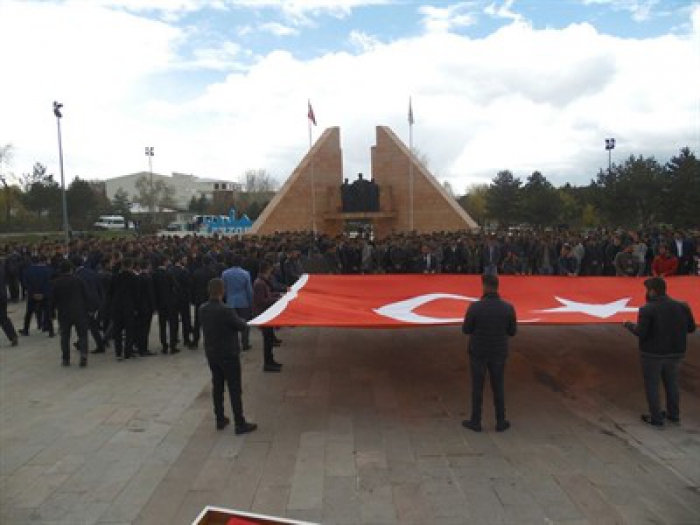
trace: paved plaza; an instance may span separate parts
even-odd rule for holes
[[[457,327],[392,331],[306,329],[287,329],[279,333],[285,344],[275,352],[284,369],[280,375],[261,372],[261,337],[254,333],[254,350],[244,354],[244,402],[248,418],[259,424],[258,432],[238,438],[231,427],[217,433],[212,412],[208,371],[202,349],[117,363],[113,354],[90,356],[88,369],[61,368],[58,340],[36,332],[12,349],[3,337],[0,386],[0,524],[44,523],[187,524],[208,504],[332,524],[492,524],[667,524],[700,524],[700,337],[694,334],[682,372],[682,426],[656,430],[639,422],[645,407],[635,339],[619,326],[539,327],[524,327],[513,343],[507,374],[507,401],[512,430],[502,434],[494,433],[490,402],[485,413],[485,431],[479,435],[460,427],[468,409],[469,383],[465,339]],[[10,306],[16,325],[24,305]],[[157,350],[155,329],[150,341]]]

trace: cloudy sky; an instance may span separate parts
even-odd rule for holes
[[[58,175],[56,123],[51,110],[54,99],[64,103],[63,134],[67,178],[101,179],[148,169],[144,146],[155,147],[154,172],[181,172],[236,181],[246,169],[265,168],[281,181],[289,175],[308,148],[307,98],[312,101],[318,124],[313,131],[316,138],[325,127],[340,126],[346,176],[370,172],[369,152],[376,125],[389,125],[408,143],[407,102],[412,96],[415,119],[414,144],[428,159],[429,167],[440,180],[449,180],[459,194],[470,184],[491,179],[499,169],[510,169],[523,178],[537,168],[555,183],[585,184],[607,161],[604,138],[617,138],[616,160],[634,154],[653,155],[664,162],[682,146],[700,150],[700,3],[687,0],[474,0],[465,2],[393,0],[74,0],[58,1],[0,0],[0,145],[12,143],[16,150],[11,170],[18,176],[39,160]]]

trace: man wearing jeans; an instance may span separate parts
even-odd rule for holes
[[[225,290],[226,304],[235,309],[238,316],[248,322],[252,318],[253,294],[251,278],[249,272],[241,268],[242,258],[239,254],[234,254],[229,261],[230,268],[222,273],[222,278],[225,284]],[[251,347],[249,340],[250,329],[246,326],[241,332],[241,338],[242,350],[249,350]]]
[[[505,415],[504,374],[508,351],[508,339],[516,334],[517,326],[515,310],[511,304],[502,300],[498,294],[498,276],[491,274],[482,275],[483,295],[481,299],[471,305],[467,311],[463,325],[463,332],[470,336],[469,347],[472,387],[472,409],[471,418],[462,422],[463,426],[476,432],[482,431],[481,425],[484,381],[488,370],[494,401],[497,425],[496,430],[501,433],[511,427]]]
[[[675,424],[680,423],[679,374],[680,365],[686,352],[687,334],[695,331],[696,327],[692,312],[686,303],[677,301],[666,295],[666,284],[663,278],[653,277],[645,281],[647,303],[639,311],[637,324],[625,321],[624,326],[639,338],[639,345],[641,353],[641,362],[649,413],[641,416],[643,422],[662,429],[665,420]],[[663,381],[666,397],[666,412],[661,409],[659,385]]]

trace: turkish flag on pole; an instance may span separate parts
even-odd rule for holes
[[[308,118],[313,124],[315,126],[317,125],[313,109],[309,99],[308,104]]]
[[[481,277],[477,275],[444,275],[304,275],[283,298],[249,324],[256,326],[307,326],[330,327],[401,328],[431,325],[457,325],[462,323],[468,306],[480,298],[482,292]],[[644,278],[578,277],[500,276],[500,293],[503,299],[514,304],[519,323],[540,324],[597,324],[636,321],[638,308],[645,303]],[[696,319],[700,319],[700,279],[696,277],[672,277],[667,280],[668,294],[674,298],[688,303]]]

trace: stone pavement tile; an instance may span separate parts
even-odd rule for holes
[[[319,524],[323,523],[323,511],[320,509],[288,509],[284,517],[291,519],[310,523]]]
[[[357,481],[355,476],[326,476],[324,480],[323,509],[323,524],[344,524],[348,525],[360,523],[359,502],[357,491]]]
[[[42,522],[57,522],[67,524],[92,524],[97,523],[100,517],[105,511],[109,504],[105,502],[86,501],[82,495],[78,493],[64,492],[55,492],[44,502],[38,510]]]
[[[130,522],[136,519],[141,509],[149,499],[168,471],[168,466],[155,464],[153,465],[143,465],[139,470],[127,483],[121,492],[119,492],[109,506],[101,516],[99,521],[103,523],[108,522]]]
[[[589,482],[586,478],[579,474],[556,474],[557,479],[563,488],[588,519],[597,522],[606,522],[621,523],[624,521],[617,510],[609,503],[605,499],[601,492]]]
[[[357,474],[355,454],[353,444],[348,442],[326,442],[325,458],[324,465],[324,471],[326,476],[335,476],[339,477],[350,476],[354,476]]]
[[[9,500],[8,505],[13,507],[26,508],[37,508],[55,491],[69,478],[68,474],[55,473],[57,474],[44,474],[38,477],[23,490],[14,497]]]
[[[325,434],[316,432],[302,433],[292,482],[288,510],[322,509],[323,493],[325,448]]]
[[[430,507],[429,502],[425,499],[419,483],[392,483],[392,492],[394,504],[396,511],[398,522],[403,524],[420,525],[433,522],[433,517],[430,512]]]
[[[226,483],[217,495],[218,500],[222,501],[223,506],[240,509],[248,509],[252,507],[255,495],[260,485],[260,480],[265,467],[270,447],[269,443],[245,441],[241,447],[240,452],[235,461],[229,477]],[[232,437],[232,439],[247,439],[244,437]]]
[[[12,475],[4,476],[0,479],[0,494],[5,498],[12,498],[24,490],[46,471],[46,467],[41,465],[29,465],[25,465],[16,470]]]
[[[469,512],[470,522],[482,524],[500,524],[505,523],[505,511],[494,491],[490,488],[465,491],[464,494],[466,505],[465,505]]]
[[[255,492],[251,510],[252,512],[275,516],[283,516],[288,506],[290,491],[290,485],[263,485],[262,481]]]
[[[351,414],[344,414],[341,410],[333,408],[335,409],[328,415],[328,424],[326,434],[326,439],[328,443],[337,442],[354,442],[354,434],[353,423]]]
[[[179,505],[175,504],[177,510],[175,514],[169,521],[163,520],[154,523],[168,523],[174,525],[190,525],[206,506],[212,504],[216,497],[216,492],[208,491],[197,491],[191,490],[187,492]]]
[[[364,490],[359,490],[359,506],[361,522],[367,524],[391,524],[398,523],[395,506],[394,506],[392,489],[388,484],[368,491]]]

